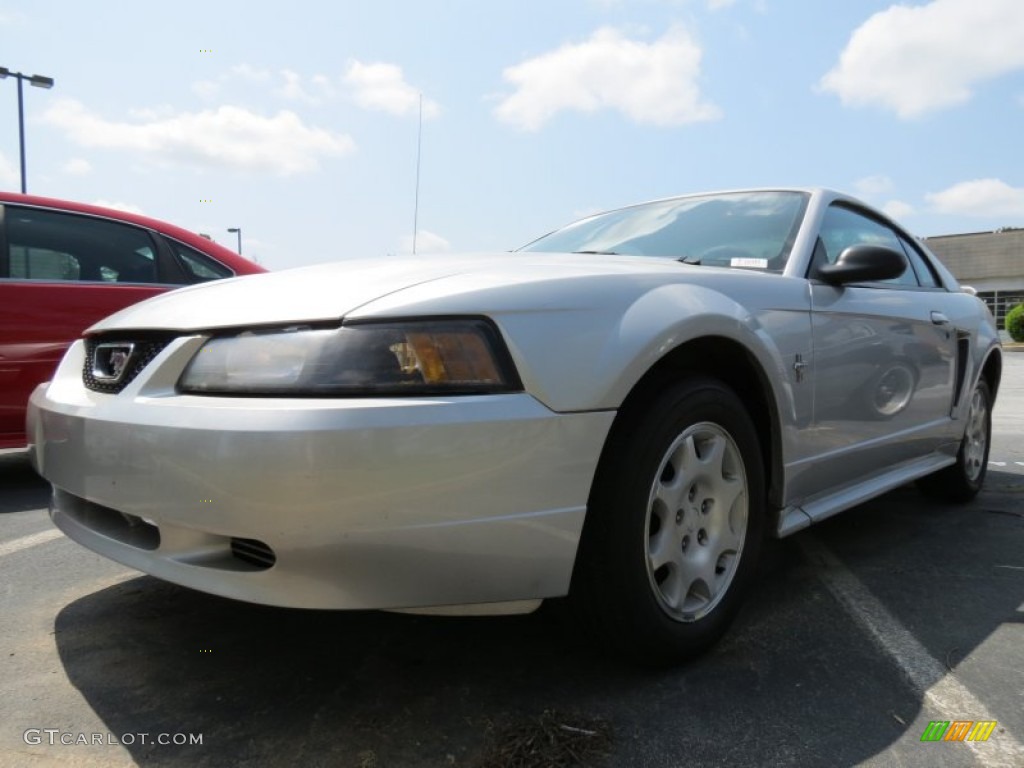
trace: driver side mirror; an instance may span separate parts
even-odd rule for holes
[[[825,282],[834,285],[841,285],[849,283],[879,281],[896,278],[903,274],[908,266],[906,255],[889,247],[870,245],[855,245],[845,248],[834,263],[819,266],[816,276]]]

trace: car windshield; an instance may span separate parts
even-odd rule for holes
[[[782,272],[810,197],[806,193],[790,191],[759,191],[687,197],[638,205],[589,217],[546,235],[520,249],[524,251],[588,253],[669,258],[693,264]]]

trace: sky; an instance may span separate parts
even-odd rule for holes
[[[842,0],[362,0],[263,2],[0,1],[0,67],[55,78],[52,90],[24,87],[29,192],[139,211],[237,245],[228,227],[241,227],[243,254],[272,269],[412,251],[414,226],[418,252],[510,250],[586,214],[652,199],[703,191],[760,186],[826,186],[856,195],[923,236],[1024,226],[1024,3],[1020,0]],[[19,181],[16,83],[0,79],[0,189],[18,191]]]

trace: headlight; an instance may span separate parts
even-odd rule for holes
[[[200,349],[179,379],[178,390],[195,394],[233,394],[301,396],[482,393],[515,391],[521,388],[499,334],[488,321],[480,319],[447,319],[346,325],[329,329],[315,329],[305,326],[282,329],[245,331],[236,335],[212,337]]]

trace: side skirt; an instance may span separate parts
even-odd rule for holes
[[[932,473],[955,463],[957,457],[944,453],[934,453],[925,457],[908,461],[827,494],[811,498],[800,505],[790,506],[780,510],[776,532],[778,538],[786,537],[813,524],[889,491],[906,483]]]

